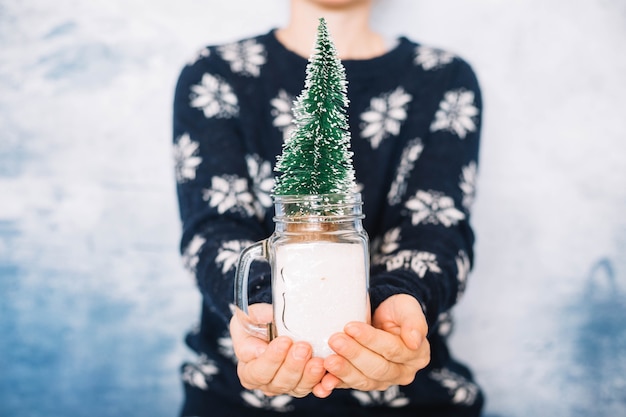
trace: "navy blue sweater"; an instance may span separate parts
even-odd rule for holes
[[[273,32],[226,45],[203,48],[182,71],[175,92],[173,130],[178,197],[183,230],[180,248],[186,268],[194,275],[203,299],[201,324],[187,335],[187,344],[198,353],[198,360],[183,364],[182,373],[187,398],[181,414],[190,416],[285,415],[367,415],[477,416],[484,399],[467,368],[452,359],[445,343],[451,324],[451,309],[463,293],[473,261],[474,236],[469,221],[475,191],[482,103],[478,83],[470,65],[455,55],[400,38],[394,48],[382,56],[367,60],[344,60],[348,85],[348,112],[356,177],[364,202],[364,226],[371,240],[370,296],[373,310],[389,296],[400,293],[411,294],[420,302],[427,317],[432,354],[431,365],[418,373],[413,384],[380,392],[337,390],[327,399],[264,396],[261,392],[243,390],[236,375],[236,362],[227,328],[233,295],[234,264],[241,249],[270,235],[274,230],[271,194],[276,157],[292,125],[292,101],[303,89],[307,60],[281,46]],[[269,265],[254,264],[249,279],[256,290],[253,300],[269,302]]]

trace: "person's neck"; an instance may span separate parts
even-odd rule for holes
[[[312,53],[316,37],[319,18],[325,17],[331,37],[336,47],[339,58],[344,59],[370,59],[386,53],[386,47],[383,37],[371,29],[369,25],[370,6],[367,2],[357,3],[342,8],[338,7],[323,7],[308,1],[295,0],[291,1],[290,19],[287,26],[276,31],[276,37],[286,48],[306,58]]]

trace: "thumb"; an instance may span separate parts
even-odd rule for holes
[[[414,350],[418,349],[421,345],[427,334],[428,328],[423,310],[419,302],[414,297],[407,295],[403,295],[402,300],[397,304],[396,313],[398,318],[398,322],[400,326],[400,336],[407,347]]]

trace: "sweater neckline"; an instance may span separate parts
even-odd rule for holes
[[[394,63],[398,63],[404,57],[413,53],[414,49],[417,45],[413,43],[405,37],[401,35],[397,40],[392,48],[383,54],[374,58],[364,59],[346,59],[342,61],[347,73],[353,76],[363,73],[370,76],[372,72],[383,71],[388,71],[395,67]],[[276,37],[276,29],[272,29],[265,37],[267,43],[268,53],[275,54],[277,58],[290,63],[299,68],[308,64],[308,58],[305,58],[284,46]]]

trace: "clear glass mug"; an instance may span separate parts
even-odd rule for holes
[[[269,341],[278,335],[286,335],[297,341],[306,341],[311,344],[314,356],[325,357],[333,353],[327,343],[330,336],[334,333],[343,331],[343,327],[350,321],[370,322],[368,289],[369,281],[369,251],[368,236],[362,225],[361,197],[359,193],[304,196],[275,196],[275,231],[271,236],[244,249],[238,258],[234,290],[237,316],[248,331]],[[269,261],[271,268],[273,323],[256,323],[250,318],[248,300],[248,277],[251,263],[258,259]]]

